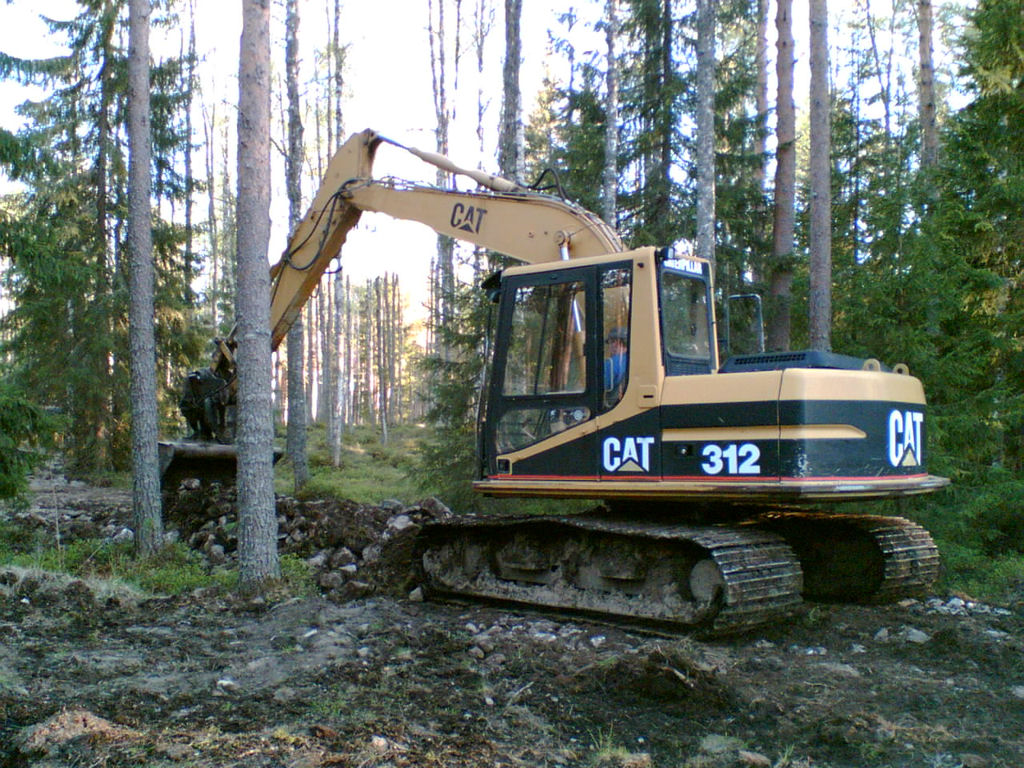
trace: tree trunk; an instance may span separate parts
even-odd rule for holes
[[[128,94],[129,184],[130,312],[131,388],[133,468],[133,520],[136,554],[145,557],[157,553],[163,542],[159,465],[157,445],[158,427],[156,385],[156,356],[154,322],[154,271],[150,199],[151,177],[149,30],[151,0],[131,0],[129,7],[129,90]]]
[[[486,40],[492,26],[494,18],[494,10],[490,4],[490,0],[477,0],[474,13],[475,20],[473,40],[476,59],[478,83],[476,106],[476,133],[479,152],[482,159],[485,148],[484,119],[488,99],[485,95],[485,81],[484,76],[485,64]]]
[[[502,103],[498,162],[501,175],[510,179],[521,182],[525,174],[524,151],[524,138],[522,122],[519,74],[522,63],[520,26],[522,11],[522,0],[505,0],[505,55],[503,67],[503,80]]]
[[[428,31],[430,43],[432,81],[436,124],[435,132],[436,138],[435,147],[438,154],[447,155],[449,151],[449,125],[451,116],[448,101],[448,64],[446,48],[445,0],[437,0],[437,22],[435,27],[432,1],[428,8],[430,13]],[[435,296],[434,319],[438,326],[446,326],[452,317],[455,288],[454,239],[440,233],[437,237],[437,272],[435,278],[439,288]],[[444,170],[438,169],[435,183],[440,187],[450,186],[450,177]],[[449,353],[447,348],[441,348],[443,343],[438,339],[438,353],[447,359]]]
[[[697,0],[697,159],[696,254],[714,264],[715,258],[715,143],[714,139],[715,119],[714,101],[716,0]]]
[[[778,0],[776,20],[777,34],[777,105],[775,193],[773,224],[772,266],[769,293],[770,322],[767,331],[767,344],[770,350],[788,350],[790,346],[791,322],[791,294],[793,278],[793,259],[795,216],[795,181],[796,159],[795,128],[795,107],[793,99],[793,78],[794,58],[791,11],[791,0]]]
[[[328,369],[325,386],[330,389],[328,423],[328,442],[334,467],[340,466],[342,438],[343,434],[340,401],[340,333],[341,308],[337,305],[340,299],[340,273],[334,273],[323,286],[326,294],[330,296],[328,326],[329,331],[326,341],[331,349],[330,360],[325,359]]]
[[[604,150],[604,164],[602,172],[602,217],[611,227],[617,225],[618,151],[619,71],[619,65],[616,48],[619,34],[618,9],[618,0],[607,0],[605,28],[606,48],[606,84]]]
[[[388,376],[389,371],[387,361],[388,349],[387,304],[386,275],[382,277],[377,277],[373,283],[376,336],[375,362],[377,367],[378,393],[377,402],[378,419],[381,430],[381,438],[382,444],[386,444],[388,440],[388,394],[390,383]]]
[[[936,120],[932,35],[933,17],[931,0],[917,0],[917,16],[919,35],[919,68],[918,81],[919,103],[919,118],[921,126],[921,168],[930,168],[936,164],[939,152],[939,138]]]
[[[831,191],[829,65],[827,43],[827,31],[828,21],[826,0],[810,0],[809,14],[810,28],[810,158],[809,165],[810,187],[810,241],[809,342],[812,349],[830,351],[832,258],[831,249]]]
[[[757,0],[756,44],[755,49],[756,83],[755,106],[757,117],[757,122],[754,140],[754,152],[759,159],[754,171],[755,181],[758,197],[755,227],[758,245],[767,242],[767,201],[765,195],[765,186],[767,174],[768,77],[768,41],[767,37],[768,17],[768,0]],[[764,258],[759,258],[750,264],[754,283],[760,283],[766,273]]]
[[[285,160],[286,187],[289,204],[290,231],[294,231],[302,217],[301,175],[303,156],[303,127],[301,117],[299,90],[298,33],[299,21],[298,0],[286,0],[286,86],[288,105],[288,148]],[[309,477],[305,388],[304,381],[304,333],[301,312],[287,334],[288,400],[287,452],[292,465],[294,489],[296,494],[304,487]]]
[[[244,593],[261,593],[280,573],[276,544],[277,527],[273,484],[270,321],[269,273],[267,255],[270,230],[270,0],[244,0],[239,76],[237,244],[237,311],[238,422],[237,445],[238,460],[239,558],[239,589]]]
[[[333,117],[335,141],[335,150],[340,147],[344,139],[343,132],[344,128],[343,123],[342,97],[344,84],[343,50],[340,41],[340,21],[341,5],[340,0],[334,0],[332,34],[332,56],[334,60],[333,76],[334,98],[334,113]]]

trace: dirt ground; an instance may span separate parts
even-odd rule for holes
[[[442,505],[364,507],[286,500],[279,505],[283,549],[303,556],[315,574],[321,594],[303,598],[244,600],[214,588],[175,599],[143,596],[126,588],[12,568],[0,569],[0,766],[362,766],[683,766],[696,767],[767,766],[971,768],[1024,766],[1024,615],[1019,605],[1000,609],[948,594],[889,606],[813,605],[784,625],[713,641],[645,634],[616,627],[505,608],[425,602],[397,563],[422,519],[445,514]],[[66,537],[123,538],[131,509],[127,492],[90,488],[51,477],[36,483],[34,505],[7,517]],[[229,504],[196,495],[188,509],[169,510],[170,524],[212,564],[231,562],[233,545]]]

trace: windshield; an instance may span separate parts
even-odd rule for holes
[[[670,374],[705,372],[710,369],[710,326],[706,284],[701,276],[666,268],[661,274],[661,316],[664,348]],[[671,365],[673,361],[699,361],[700,371]]]
[[[576,281],[546,285],[523,286],[516,291],[510,336],[509,354],[505,374],[503,395],[535,396],[553,393],[583,392],[586,385],[586,358],[583,352],[583,332],[585,321],[584,284]]]

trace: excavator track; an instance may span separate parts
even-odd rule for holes
[[[796,612],[804,598],[817,601],[882,603],[922,594],[938,578],[940,563],[937,548],[925,529],[901,517],[755,509],[737,519],[735,508],[731,525],[695,525],[665,522],[661,519],[637,520],[592,513],[570,517],[467,518],[428,526],[423,533],[420,552],[428,589],[436,595],[491,600],[587,614],[615,621],[635,622],[714,635],[734,633],[772,623]]]
[[[770,623],[793,613],[801,605],[801,570],[795,554],[779,535],[753,528],[702,526],[623,520],[589,514],[574,517],[470,518],[428,526],[423,532],[421,551],[427,585],[433,594],[494,600],[583,613],[630,622],[643,622],[715,634],[733,633]]]
[[[903,518],[875,515],[802,512],[770,512],[754,519],[751,524],[782,536],[797,554],[804,573],[804,594],[808,599],[831,601],[888,602],[921,594],[935,582],[939,574],[940,562],[937,548],[926,529]]]

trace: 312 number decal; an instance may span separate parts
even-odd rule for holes
[[[724,472],[730,475],[756,475],[762,473],[759,462],[761,454],[758,447],[750,442],[742,444],[729,444],[722,446],[715,444],[707,444],[702,451],[702,455],[706,460],[701,464],[701,468],[706,474],[717,475]]]

